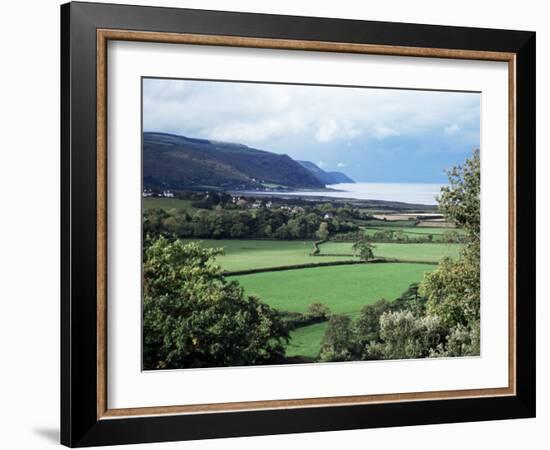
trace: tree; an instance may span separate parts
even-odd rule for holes
[[[465,242],[462,248],[458,259],[454,260],[445,257],[439,264],[436,270],[426,275],[421,285],[421,293],[427,297],[427,310],[428,314],[439,316],[445,325],[451,328],[462,327],[472,333],[479,333],[480,283],[480,168],[479,150],[475,150],[471,158],[467,160],[465,164],[454,168],[448,172],[449,180],[449,186],[444,187],[439,198],[439,207],[447,219],[455,223],[457,227],[464,229],[465,233]],[[475,352],[475,345],[470,348]]]
[[[273,363],[284,357],[284,343],[288,341],[288,332],[276,311],[256,298],[244,295],[243,290],[236,282],[229,282],[223,277],[220,267],[213,263],[214,258],[223,252],[219,249],[202,249],[198,243],[188,243],[178,240],[171,242],[161,236],[144,247],[143,268],[143,361],[145,369],[229,366]]]
[[[380,316],[391,309],[391,303],[384,299],[382,299],[372,304],[365,305],[362,309],[360,315],[355,323],[355,327],[357,338],[357,343],[359,348],[359,352],[362,352],[369,343],[380,341]]]
[[[318,229],[316,233],[317,237],[321,240],[325,240],[328,239],[329,234],[328,230],[328,226],[327,222],[321,222]]]
[[[361,239],[354,243],[352,249],[359,255],[360,259],[366,262],[374,258],[373,248],[376,248],[365,239]]]
[[[432,355],[432,350],[445,340],[448,331],[441,323],[440,319],[436,316],[429,316],[417,317],[410,311],[399,311],[395,312],[385,312],[380,319],[380,336],[382,343],[381,348],[376,351],[382,351],[383,359],[409,359],[426,357]]]
[[[439,344],[431,353],[431,356],[438,357],[474,356],[473,355],[480,355],[480,325],[479,321],[473,323],[467,327],[459,325],[452,329],[448,335],[446,345]]]
[[[309,305],[307,309],[307,316],[311,318],[322,319],[326,319],[330,314],[330,308],[322,303],[317,302]]]
[[[353,333],[351,320],[349,316],[339,315],[333,315],[330,319],[321,346],[319,358],[322,361],[348,361],[354,358],[351,350],[354,345]]]
[[[439,209],[445,216],[449,220],[453,222],[460,228],[464,229],[471,239],[479,241],[480,223],[480,159],[479,150],[475,149],[471,158],[467,159],[464,165],[455,167],[447,172],[450,185],[442,187],[441,194],[438,199]]]

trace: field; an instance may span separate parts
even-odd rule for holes
[[[433,268],[428,264],[384,263],[382,264],[363,264],[299,269],[234,276],[229,278],[239,281],[249,295],[256,295],[278,310],[304,312],[311,303],[319,302],[328,306],[333,313],[342,314],[352,314],[360,311],[361,306],[383,298],[393,300],[403,293],[411,283],[419,281],[425,272]]]
[[[429,262],[437,263],[443,256],[453,257],[457,257],[460,249],[460,244],[427,243],[419,244],[379,243],[373,244],[373,252],[375,257],[404,260],[402,261]],[[331,254],[353,254],[353,243],[343,242],[328,242],[320,245],[321,253],[324,258],[329,258]]]
[[[363,306],[381,299],[393,300],[401,295],[411,283],[420,281],[425,273],[435,268],[435,264],[444,256],[457,257],[460,244],[427,243],[421,244],[375,243],[374,256],[412,262],[391,262],[385,263],[345,265],[273,271],[276,267],[328,262],[358,260],[353,254],[352,243],[342,242],[327,242],[320,246],[322,256],[311,256],[313,241],[255,240],[202,240],[200,245],[210,248],[223,247],[226,255],[217,257],[217,262],[226,272],[235,272],[250,269],[268,269],[260,273],[228,276],[228,279],[238,281],[249,295],[254,295],[278,310],[305,313],[310,304],[319,302],[328,306],[332,313],[356,316]],[[287,356],[316,357],[327,326],[325,322],[299,328],[291,332],[291,340],[287,348]],[[330,253],[343,254],[344,256],[332,255]]]
[[[409,285],[422,279],[424,273],[433,270],[434,266],[423,264],[383,263],[299,269],[277,272],[268,272],[230,277],[230,279],[237,280],[244,288],[247,294],[257,296],[276,309],[286,311],[306,312],[308,305],[317,302],[327,305],[333,313],[356,316],[363,306],[383,298],[393,300],[405,291]],[[302,355],[314,358],[318,353],[327,322],[300,328],[292,332],[292,339],[287,352],[288,356]]]
[[[431,234],[434,242],[439,241],[446,233],[453,232],[463,235],[464,231],[459,229],[440,227],[412,227],[402,228],[396,227],[395,230],[392,226],[391,231],[402,231],[409,239],[416,239],[425,237]],[[363,230],[366,235],[372,236],[378,232],[388,230],[390,227],[365,227]]]
[[[224,270],[229,272],[249,269],[270,268],[281,266],[295,265],[333,261],[344,261],[356,258],[352,257],[329,256],[321,258],[309,256],[313,249],[313,241],[238,240],[202,240],[202,246],[210,248],[224,247],[225,251],[225,255],[217,257],[216,262],[221,265]]]

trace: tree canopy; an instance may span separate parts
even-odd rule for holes
[[[422,292],[428,297],[427,309],[429,313],[439,315],[446,325],[453,327],[459,324],[468,327],[478,328],[480,304],[480,166],[479,151],[475,150],[470,159],[466,160],[465,164],[454,168],[448,172],[450,185],[442,188],[442,193],[439,199],[439,207],[446,217],[457,225],[465,230],[468,238],[462,248],[460,256],[457,260],[443,259],[436,270],[426,275],[421,287]]]
[[[186,243],[180,240],[171,242],[163,236],[145,244],[143,263],[143,338],[144,369],[253,365],[277,362],[284,356],[284,344],[288,339],[288,332],[276,311],[255,297],[245,296],[241,287],[235,282],[228,282],[223,276],[219,267],[213,263],[213,258],[221,253],[221,249],[204,249],[197,243]]]

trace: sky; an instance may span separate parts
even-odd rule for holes
[[[480,147],[480,93],[474,93],[322,86],[272,84],[143,78],[143,130],[170,133],[190,137],[238,143],[280,154],[287,154],[296,160],[312,161],[326,171],[341,171],[358,182],[446,183],[445,169],[464,162],[474,148]]]

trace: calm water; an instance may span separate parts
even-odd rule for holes
[[[317,196],[339,198],[351,198],[369,200],[380,200],[431,205],[437,204],[435,198],[440,192],[441,184],[394,183],[345,183],[326,186],[339,191],[331,191],[307,192],[307,196]],[[285,192],[285,195],[289,195],[304,196],[304,192]]]

